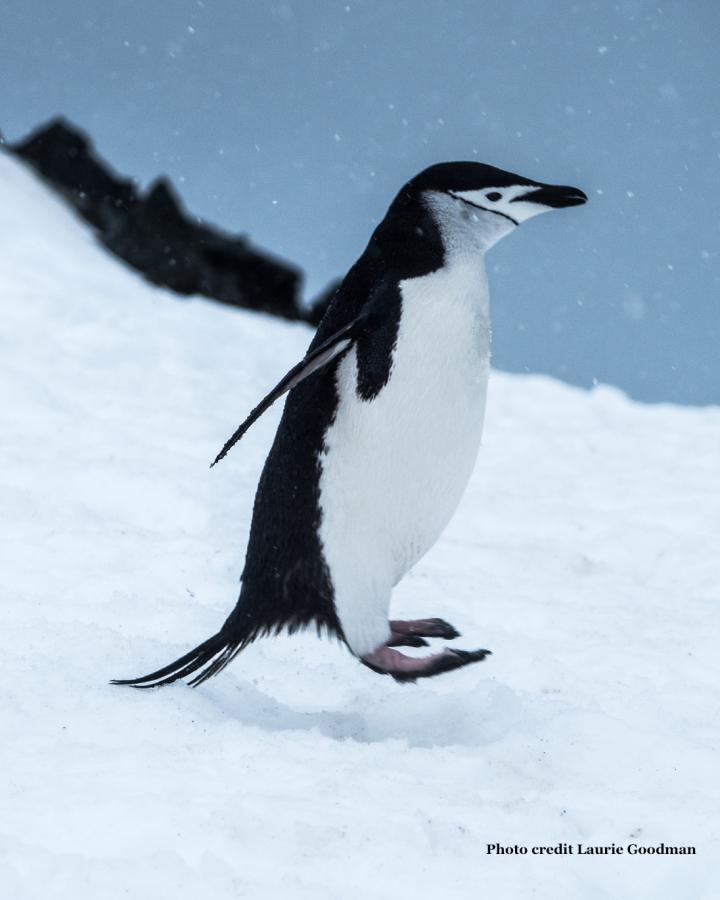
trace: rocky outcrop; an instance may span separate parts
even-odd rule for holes
[[[314,304],[310,308],[300,305],[301,272],[296,267],[252,246],[245,237],[227,234],[188,215],[167,179],[159,179],[143,194],[132,181],[116,175],[96,153],[88,136],[67,121],[57,119],[41,127],[24,140],[9,146],[10,151],[30,165],[71,203],[80,215],[93,226],[105,246],[152,282],[184,295],[200,294],[229,305],[262,311],[289,319],[301,319],[317,325],[325,306]]]

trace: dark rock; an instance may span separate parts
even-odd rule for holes
[[[101,241],[115,254],[127,262],[152,282],[186,295],[200,294],[230,305],[263,311],[289,319],[305,319],[316,324],[319,319],[300,306],[299,299],[301,275],[298,269],[251,246],[245,237],[227,234],[187,215],[168,181],[160,178],[143,196],[132,181],[117,176],[96,154],[88,138],[70,123],[57,119],[39,129],[23,141],[10,146],[11,151],[30,165],[71,203],[82,217],[94,226]]]
[[[139,200],[132,182],[117,176],[102,162],[96,157],[87,137],[68,123],[58,119],[53,121],[34,132],[25,140],[9,146],[14,153],[29,164],[67,198],[82,216],[102,232]]]
[[[110,249],[146,275],[152,282],[169,287],[180,294],[201,294],[231,305],[263,311],[290,319],[302,318],[298,302],[300,279],[298,271],[250,247],[245,239],[231,236],[188,218],[168,181],[162,178],[152,185],[143,201],[132,205],[125,216],[103,235],[103,241]]]

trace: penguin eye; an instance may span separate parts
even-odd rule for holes
[[[487,194],[486,193],[486,198],[491,201],[497,201],[501,199],[502,197],[501,193],[497,192],[491,192]]]

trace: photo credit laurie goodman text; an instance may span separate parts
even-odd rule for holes
[[[634,842],[623,844],[594,845],[579,843],[560,842],[553,845],[536,845],[532,846],[515,844],[504,845],[499,843],[486,844],[486,855],[644,855],[661,855],[696,855],[696,849],[693,845],[669,845],[662,842],[658,844],[639,844]]]

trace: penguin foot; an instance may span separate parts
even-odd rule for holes
[[[420,658],[409,657],[396,650],[390,649],[386,644],[360,659],[362,663],[379,674],[390,674],[397,682],[414,682],[419,678],[430,677],[460,668],[475,662],[481,661],[492,652],[484,649],[465,651],[445,647],[441,652]]]
[[[394,634],[436,638],[451,640],[461,635],[452,625],[440,618],[428,618],[416,620],[392,620],[389,624],[394,638]],[[418,646],[413,644],[407,644],[407,646]]]

